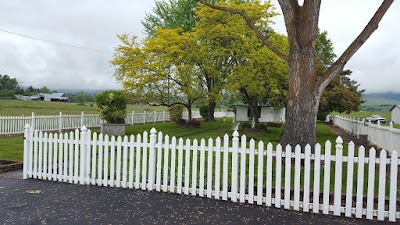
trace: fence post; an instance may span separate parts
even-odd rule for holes
[[[155,147],[156,139],[157,135],[156,134],[157,132],[155,128],[152,128],[150,132],[150,137],[149,156],[149,165],[148,184],[148,190],[152,191],[154,186],[155,180],[155,172],[156,160]]]
[[[79,126],[83,128],[84,124],[84,113],[82,110],[81,115],[81,123],[82,124]]]
[[[59,133],[63,132],[62,131],[62,127],[63,129],[62,124],[62,112],[60,112],[59,115]]]
[[[389,148],[390,152],[394,151],[395,149],[393,142],[393,123],[391,120],[389,127]]]
[[[28,161],[30,150],[30,142],[31,140],[29,139],[30,135],[30,125],[28,124],[25,125],[24,136],[24,151],[23,168],[23,179],[27,179],[28,177],[28,168],[29,168],[28,164],[29,160]]]
[[[36,126],[34,125],[36,124],[35,119],[35,115],[33,111],[32,113],[31,120],[31,124],[30,125],[34,130]]]
[[[334,215],[338,215],[337,216],[341,214],[341,202],[342,192],[341,194],[342,186],[342,167],[343,141],[342,139],[339,135],[336,140],[336,144],[335,149],[336,147],[336,153],[335,158],[336,156],[335,165],[335,177],[334,198]]]
[[[87,139],[87,130],[86,126],[83,126],[81,129],[80,142],[80,164],[79,168],[80,174],[80,184],[85,184],[86,178],[86,167],[87,149],[86,141]]]

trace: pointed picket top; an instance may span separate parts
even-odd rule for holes
[[[270,141],[267,145],[268,148],[273,148],[273,146],[271,142]]]
[[[156,134],[157,132],[157,131],[154,127],[150,130],[150,134]]]
[[[311,146],[312,145],[308,144],[305,146],[305,150],[307,148],[311,148]]]
[[[295,149],[300,148],[301,150],[301,147],[298,143],[295,147]]]
[[[218,136],[216,139],[216,141],[221,141],[221,138]],[[197,140],[196,138],[195,140]]]
[[[339,135],[336,140],[336,143],[339,144],[343,144],[343,140]]]
[[[83,132],[87,132],[87,130],[88,130],[86,126],[82,126],[81,131]]]
[[[236,138],[240,137],[239,136],[239,134],[237,130],[236,129],[233,133],[233,137]]]

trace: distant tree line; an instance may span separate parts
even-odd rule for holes
[[[31,85],[25,88],[20,85],[19,84],[16,78],[13,78],[8,75],[4,75],[0,74],[0,99],[11,100],[16,99],[16,95],[31,96],[40,93],[47,93],[58,92],[55,90],[51,90],[46,86],[41,87],[39,88],[35,88]],[[83,104],[87,102],[94,102],[94,97],[95,93],[86,93],[82,91],[80,92],[71,94],[71,93],[65,94],[69,97],[69,101],[78,103]]]

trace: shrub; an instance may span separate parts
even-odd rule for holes
[[[174,105],[168,108],[170,109],[168,109],[170,116],[170,120],[176,123],[176,124],[180,124],[182,122],[183,112],[183,106],[181,105]]]
[[[197,119],[193,119],[189,121],[188,122],[189,127],[197,128],[200,127],[201,124],[199,120]]]
[[[281,122],[267,122],[267,127],[274,127],[278,128],[282,127],[283,123]]]
[[[208,110],[208,106],[206,105],[201,105],[199,109],[200,114],[203,119],[206,119],[207,118]]]
[[[122,91],[110,90],[108,91],[101,92],[97,94],[96,93],[95,100],[96,104],[99,109],[100,118],[111,124],[123,124],[125,123],[126,111],[126,99],[124,94]]]

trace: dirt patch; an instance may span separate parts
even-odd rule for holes
[[[22,162],[14,161],[4,160],[0,160],[0,173],[22,169],[23,165],[23,163]]]
[[[373,147],[378,150],[379,149],[377,146],[370,143],[368,141],[366,138],[362,138],[362,137],[357,138],[357,135],[352,134],[345,131],[338,127],[333,125],[329,125],[329,126],[334,133],[338,136],[339,136],[343,139],[343,143],[346,144],[348,144],[351,140],[355,145],[355,146],[357,150],[360,146],[364,146],[366,150],[366,154],[368,154],[368,150]]]

